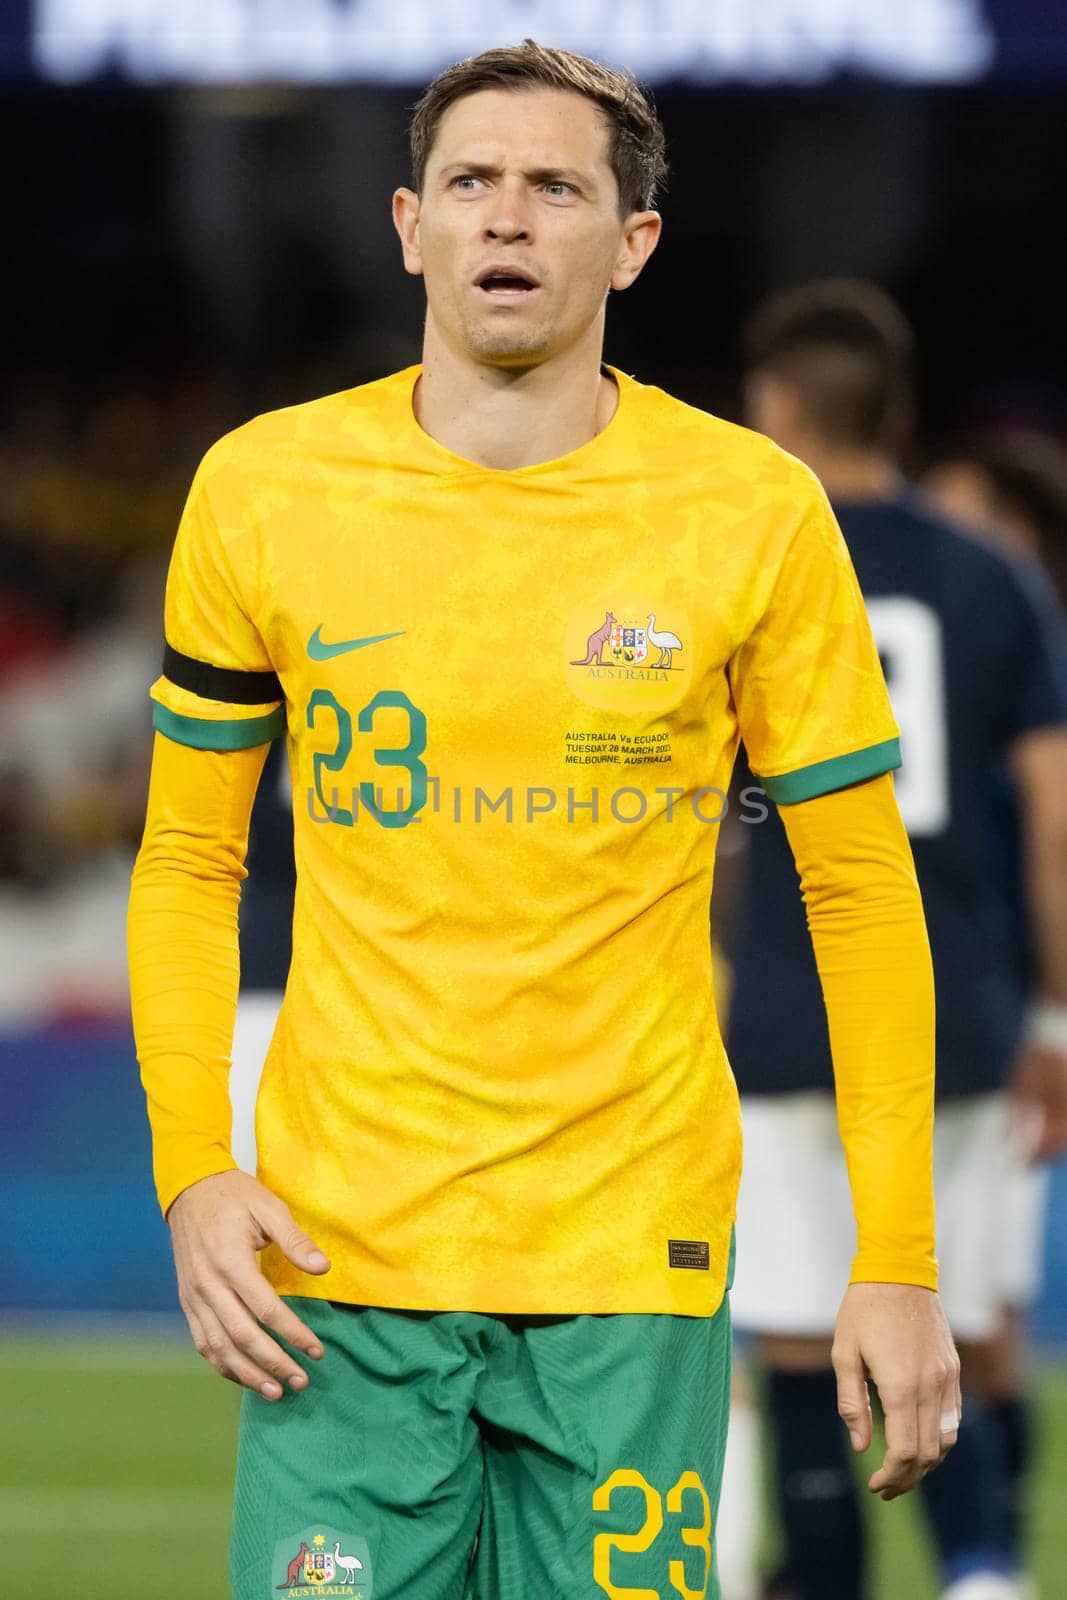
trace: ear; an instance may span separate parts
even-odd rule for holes
[[[401,188],[394,193],[392,205],[392,218],[401,242],[405,270],[411,275],[420,276],[423,271],[422,257],[418,230],[420,207],[419,196],[411,189]]]
[[[637,278],[659,241],[662,228],[662,217],[655,211],[633,212],[625,221],[623,243],[610,280],[611,288],[618,291],[629,287]]]

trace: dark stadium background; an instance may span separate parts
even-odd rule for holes
[[[347,387],[365,329],[385,330],[410,343],[417,329],[421,291],[402,276],[388,215],[390,186],[406,179],[405,111],[413,92],[369,87],[143,91],[106,85],[60,91],[9,85],[0,107],[7,167],[4,196],[9,318],[5,333],[8,404],[24,378],[52,369],[85,401],[119,381],[173,389],[189,371],[216,368],[229,387],[243,379],[251,407],[302,398],[301,376]],[[1060,85],[1041,84],[918,90],[856,82],[816,91],[660,86],[656,96],[668,130],[671,166],[663,245],[638,287],[612,302],[608,354],[700,403],[731,408],[735,328],[759,294],[782,283],[822,272],[872,274],[899,296],[917,326],[923,353],[923,427],[938,434],[985,416],[1013,415],[1063,430],[1065,344],[1063,192],[1067,97]]]
[[[115,68],[84,83],[45,82],[28,43],[33,5],[0,5],[0,139],[3,152],[4,355],[0,377],[0,869],[0,1350],[13,1444],[0,1477],[0,1529],[19,1545],[44,1597],[69,1592],[32,1563],[32,1539],[61,1526],[82,1572],[78,1594],[193,1596],[224,1544],[231,1393],[198,1369],[174,1335],[174,1296],[164,1231],[151,1202],[147,1136],[125,1013],[122,931],[126,877],[142,811],[149,732],[144,688],[156,669],[162,568],[192,470],[209,442],[253,413],[365,380],[417,357],[421,287],[403,276],[387,215],[391,187],[407,178],[404,122],[416,85],[133,84]],[[1005,0],[984,13],[999,28],[1000,52],[980,81],[915,87],[841,75],[819,85],[657,83],[672,161],[663,245],[639,286],[610,304],[607,359],[704,407],[736,415],[736,328],[765,290],[821,273],[873,276],[899,298],[918,330],[923,363],[916,457],[973,424],[1025,423],[1067,440],[1067,281],[1063,207],[1067,126],[1067,7]],[[1056,1170],[1046,1289],[1036,1315],[1048,1405],[1042,1566],[1048,1595],[1067,1593],[1067,1557],[1053,1539],[1053,1509],[1067,1487],[1067,1167]],[[899,1518],[883,1523],[885,1594],[932,1594],[920,1536]],[[121,1536],[136,1557],[125,1578],[108,1568],[104,1549]],[[168,1577],[143,1588],[136,1567],[163,1554]]]

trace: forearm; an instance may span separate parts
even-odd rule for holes
[[[1039,983],[1038,998],[1049,1005],[1067,1009],[1067,837],[1055,849],[1034,851],[1029,867],[1029,901]]]
[[[851,1280],[897,1282],[936,1287],[932,1169],[934,1062],[934,1002],[932,969],[922,907],[909,845],[896,806],[890,776],[780,810],[798,869],[827,1013],[836,1084],[838,1119],[849,1171],[859,1238]]]
[[[152,1131],[156,1184],[163,1211],[192,1182],[235,1166],[230,1150],[231,1118],[228,1077],[239,977],[237,916],[251,806],[267,749],[220,753],[190,750],[157,735],[144,839],[134,868],[128,923],[129,963],[134,1030]]]
[[[1060,816],[1064,796],[1056,795],[1054,816],[1041,816],[1039,823],[1032,822],[1025,830],[1024,853],[1027,907],[1038,983],[1038,998],[1050,1006],[1067,1007],[1067,817]]]

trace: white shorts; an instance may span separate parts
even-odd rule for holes
[[[732,1320],[740,1330],[813,1338],[831,1334],[856,1248],[851,1198],[832,1096],[818,1092],[742,1099],[744,1167],[738,1202],[736,1273],[731,1295]],[[935,1122],[935,1185],[941,1294],[952,1330],[960,1340],[984,1340],[995,1333],[1003,1306],[1025,1306],[1035,1297],[1040,1280],[1048,1169],[1027,1168],[1012,1132],[1007,1096],[992,1094],[940,1103]]]

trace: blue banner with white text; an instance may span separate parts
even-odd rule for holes
[[[379,0],[199,0],[0,0],[0,72],[62,85],[107,80],[137,84],[263,82],[421,84],[451,60],[528,36],[630,67],[643,81],[818,85],[849,74],[907,84],[968,83],[986,79],[1067,80],[1067,0],[782,0],[770,7],[732,0],[697,6],[690,0],[631,0],[622,12],[614,0],[513,0],[505,7],[487,7],[469,0],[409,0],[401,7]]]

